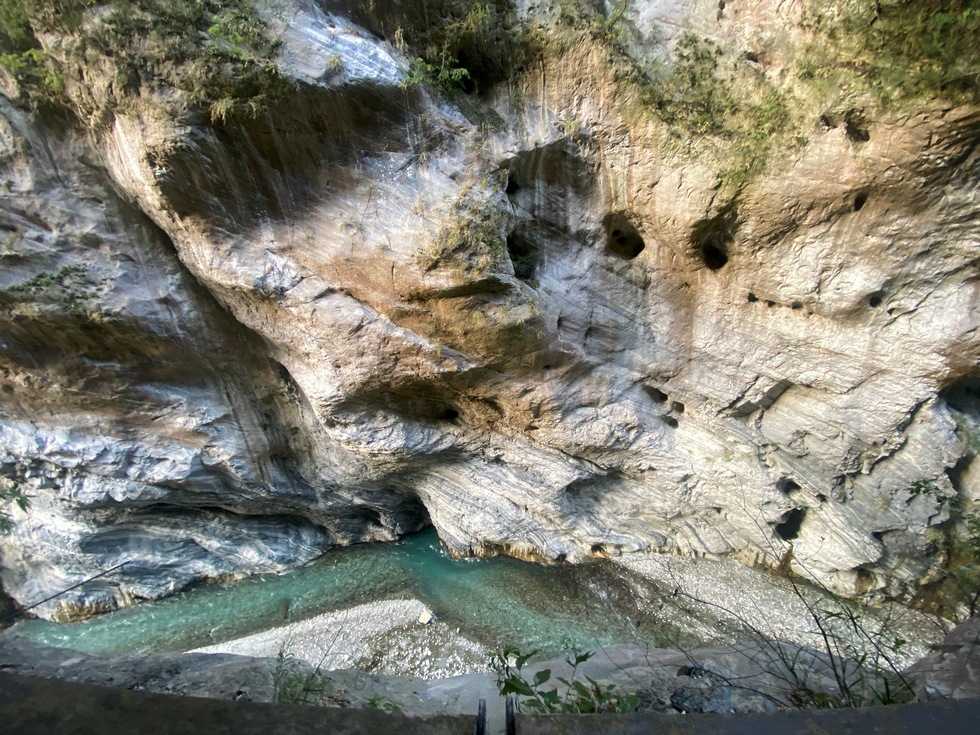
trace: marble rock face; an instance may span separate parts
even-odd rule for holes
[[[980,115],[971,107],[940,106],[865,120],[860,137],[841,125],[817,125],[734,194],[726,194],[710,156],[690,153],[618,86],[602,49],[579,45],[480,95],[496,124],[480,124],[409,78],[409,61],[382,36],[392,30],[351,3],[280,3],[281,68],[298,83],[294,101],[275,113],[215,123],[199,115],[167,116],[149,103],[116,110],[106,124],[84,133],[54,127],[0,99],[0,478],[32,495],[32,507],[1,540],[4,588],[27,606],[108,569],[113,571],[37,608],[46,617],[158,597],[197,580],[287,568],[338,544],[394,539],[431,521],[452,552],[566,561],[645,549],[735,558],[810,575],[843,594],[905,594],[935,578],[953,508],[980,496],[975,438],[980,416],[977,176]],[[630,17],[649,59],[668,58],[677,34],[653,32],[683,22],[720,39],[739,39],[758,23],[792,23],[760,0],[740,14],[715,17],[714,2],[632,2]]]

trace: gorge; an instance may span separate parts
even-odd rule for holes
[[[506,555],[554,565],[645,550],[738,561],[811,579],[848,598],[960,605],[943,586],[980,493],[980,373],[977,56],[965,49],[977,21],[975,3],[951,1],[943,45],[967,67],[948,69],[914,4],[777,0],[515,1],[191,0],[139,3],[35,0],[3,28],[0,123],[0,492],[30,496],[29,509],[9,505],[10,532],[0,537],[3,589],[21,606],[59,622],[160,598],[199,582],[298,568],[334,546],[394,540],[430,525],[456,556]],[[898,33],[907,57],[884,54]]]

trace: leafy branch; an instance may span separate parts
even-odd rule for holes
[[[546,713],[588,714],[618,712],[624,713],[634,711],[639,701],[637,695],[618,692],[614,684],[604,684],[586,675],[584,683],[578,676],[579,667],[594,656],[594,652],[585,652],[575,649],[564,661],[572,670],[568,677],[559,676],[554,679],[562,685],[563,693],[553,686],[546,686],[552,679],[552,669],[539,670],[529,678],[523,670],[529,659],[538,654],[537,649],[523,655],[517,647],[509,646],[491,657],[490,666],[496,672],[498,690],[501,696],[512,694],[525,699],[519,701],[519,706],[524,709]]]

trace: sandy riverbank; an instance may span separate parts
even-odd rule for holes
[[[276,657],[282,652],[323,670],[344,669],[362,669],[390,675],[408,675],[435,679],[486,670],[485,655],[481,647],[441,621],[421,622],[422,614],[433,614],[419,599],[404,600],[385,600],[324,614],[223,643],[193,650],[204,653],[228,653],[259,657]]]

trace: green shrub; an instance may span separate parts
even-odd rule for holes
[[[233,113],[256,114],[282,96],[290,85],[280,76],[275,60],[278,43],[273,37],[255,0],[143,0],[137,4],[128,0],[109,0],[101,13],[91,12],[96,0],[24,0],[22,14],[10,9],[11,0],[2,0],[4,11],[0,13],[0,35],[17,40],[12,52],[0,57],[0,63],[14,75],[32,104],[59,102],[64,107],[72,106],[62,93],[72,80],[84,87],[90,72],[106,75],[113,81],[108,87],[109,99],[81,101],[82,107],[104,104],[117,108],[132,103],[141,88],[164,85],[184,91],[195,102],[212,109],[216,123]],[[36,36],[41,33],[54,34],[59,40],[42,52]],[[81,109],[87,117],[99,110]]]
[[[81,266],[72,265],[63,267],[56,273],[42,272],[27,281],[11,286],[5,290],[9,293],[29,297],[36,301],[42,301],[60,303],[71,312],[79,308],[81,300],[87,296],[92,285],[88,279],[86,269]]]
[[[330,681],[321,675],[318,669],[310,670],[291,653],[281,648],[277,656],[276,666],[273,673],[274,697],[275,702],[282,704],[319,704],[330,689]]]
[[[400,712],[402,709],[402,705],[397,701],[385,696],[379,695],[374,695],[367,703],[368,708],[391,712]]]
[[[559,689],[545,686],[551,681],[552,673],[550,669],[540,670],[530,678],[524,674],[523,668],[538,651],[523,654],[515,647],[509,646],[494,655],[489,662],[492,670],[496,672],[498,691],[502,697],[512,693],[518,697],[518,706],[523,709],[546,713],[591,714],[596,713],[629,712],[636,709],[638,701],[637,695],[620,693],[614,684],[603,684],[586,676],[584,683],[577,676],[579,666],[593,657],[594,653],[575,650],[564,660],[572,669],[570,677],[555,677],[565,691],[560,694]]]
[[[21,510],[26,512],[30,506],[30,497],[26,495],[16,486],[7,480],[3,480],[0,484],[0,535],[8,533],[13,529],[13,522],[9,514],[5,509],[6,505],[11,502],[17,505]]]
[[[884,104],[911,98],[940,98],[954,101],[976,101],[980,96],[980,43],[980,0],[878,0],[872,3],[855,0],[824,0],[808,12],[807,23],[818,38],[799,59],[798,72],[803,79],[828,78],[839,86],[848,79],[860,82],[876,93]]]
[[[677,45],[674,63],[669,72],[659,80],[655,80],[650,88],[650,97],[660,116],[668,124],[680,126],[690,133],[729,136],[732,132],[728,120],[740,107],[732,92],[730,83],[718,74],[719,59],[722,55],[721,49],[711,41],[687,32],[681,38]]]
[[[517,23],[513,0],[487,0],[475,3],[464,0],[439,0],[427,4],[420,15],[397,17],[399,24],[395,42],[414,59],[409,81],[429,83],[447,95],[485,91],[494,85],[511,78],[517,69],[525,64],[530,55],[530,44],[524,28]]]

